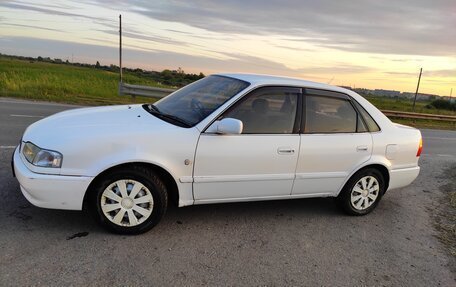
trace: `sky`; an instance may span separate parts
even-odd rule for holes
[[[456,0],[318,0],[226,0],[222,1],[200,0],[185,1],[143,0],[123,1],[119,0],[37,1],[0,1],[0,53],[14,55],[57,58],[77,62],[95,63],[99,61],[103,65],[118,64],[118,32],[119,14],[122,14],[123,40],[123,64],[128,67],[152,70],[175,69],[180,67],[187,72],[198,73],[242,72],[291,76],[330,84],[373,89],[389,89],[414,93],[420,68],[424,68],[419,92],[449,96],[451,91],[456,97]]]

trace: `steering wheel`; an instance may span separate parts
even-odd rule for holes
[[[205,114],[205,110],[204,107],[200,101],[196,99],[192,99],[190,104],[191,108],[196,110],[201,117],[204,118]]]

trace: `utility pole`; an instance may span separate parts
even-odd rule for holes
[[[416,90],[413,104],[413,113],[415,110],[415,106],[418,92],[420,83],[420,81],[422,73],[422,69],[421,67],[419,77]]]
[[[120,85],[122,85],[123,78],[122,73],[122,24],[121,13],[119,16],[119,60],[120,78]]]

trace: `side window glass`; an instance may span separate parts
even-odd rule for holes
[[[222,117],[240,119],[243,123],[243,134],[292,134],[297,111],[297,105],[299,93],[299,89],[275,88],[262,88],[249,95],[231,110],[230,110]]]
[[[360,104],[355,101],[353,101],[358,110],[361,114],[367,125],[368,130],[371,132],[376,132],[380,130],[379,126],[377,124],[369,114]]]
[[[363,121],[362,117],[358,114],[357,119],[357,132],[368,132],[368,130],[366,126]]]
[[[306,103],[306,108],[305,115],[306,119],[305,126],[305,133],[355,133],[357,130],[358,120],[358,116],[355,110],[348,100],[321,96],[305,95]]]

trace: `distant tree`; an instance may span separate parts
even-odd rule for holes
[[[450,101],[443,99],[437,99],[433,101],[432,101],[430,105],[437,109],[441,109],[450,110],[456,111],[456,103],[451,103]]]
[[[100,68],[101,66],[99,62],[100,61],[97,61],[95,66],[96,68]]]
[[[43,58],[40,56],[38,56],[37,60],[39,61],[43,61]]]

